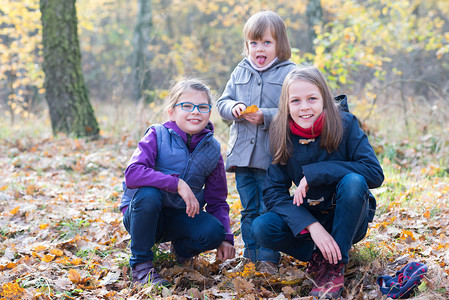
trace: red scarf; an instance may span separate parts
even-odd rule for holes
[[[315,138],[321,135],[323,126],[324,124],[325,117],[325,113],[324,110],[311,127],[306,129],[301,127],[292,120],[289,120],[289,126],[293,134],[306,138]]]

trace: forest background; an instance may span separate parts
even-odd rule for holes
[[[189,267],[176,265],[162,244],[158,252],[158,266],[174,285],[171,289],[135,288],[129,285],[128,248],[129,237],[122,226],[118,208],[123,170],[135,146],[148,125],[165,120],[164,101],[171,83],[182,76],[199,76],[207,81],[217,96],[221,93],[232,70],[242,58],[243,43],[242,30],[245,21],[255,12],[268,9],[275,11],[285,20],[293,52],[292,60],[298,64],[313,64],[324,72],[334,93],[348,95],[351,111],[359,118],[373,145],[386,174],[384,186],[373,191],[378,200],[378,211],[367,238],[354,249],[344,297],[351,299],[378,299],[380,295],[375,281],[380,274],[394,274],[395,270],[409,261],[420,261],[429,264],[429,272],[414,298],[442,299],[449,297],[449,231],[448,126],[449,97],[449,2],[442,0],[339,0],[279,1],[159,0],[130,2],[118,0],[76,1],[79,41],[82,57],[82,71],[100,130],[97,141],[53,132],[45,99],[41,14],[38,0],[0,0],[0,273],[0,299],[142,299],[147,297],[230,298],[246,297],[289,298],[306,296],[311,284],[302,271],[303,264],[283,256],[279,277],[273,278],[239,266],[239,258],[224,264],[213,263],[213,254],[204,254]],[[232,220],[238,251],[242,247],[239,234],[239,199],[231,173],[228,181]],[[214,110],[212,117],[224,154],[226,150],[228,127]]]

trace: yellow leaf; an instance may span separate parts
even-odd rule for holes
[[[47,262],[51,262],[55,257],[55,255],[44,255],[41,259],[42,261]]]
[[[48,227],[49,224],[47,223],[43,223],[39,225],[40,230],[41,229],[46,229],[44,228]]]
[[[37,252],[46,250],[48,248],[42,245],[39,245],[34,247],[33,246],[32,250]]]
[[[242,210],[242,206],[240,201],[235,201],[231,204],[230,209],[231,207],[231,211],[236,212],[240,212],[238,211]]]
[[[256,271],[255,268],[255,264],[253,262],[249,262],[251,263],[247,263],[244,267],[244,271],[243,269],[242,276],[245,277],[249,277],[254,276]]]
[[[15,207],[12,211],[11,209],[10,214],[14,215],[19,211],[20,207],[21,206],[19,206]]]
[[[325,49],[326,48],[322,46],[318,46],[317,48],[316,46],[316,55],[318,56],[322,54],[323,52],[324,54]]]

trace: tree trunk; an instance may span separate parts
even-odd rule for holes
[[[149,66],[150,56],[147,48],[149,44],[152,25],[152,17],[151,0],[139,0],[138,17],[133,39],[134,50],[133,57],[133,69],[134,91],[134,99],[137,101],[141,100],[144,95],[144,91],[149,89],[151,77]]]
[[[92,107],[89,101],[88,94],[81,68],[81,58],[77,28],[77,17],[75,4],[76,0],[40,0],[40,7],[42,15],[43,53],[44,58],[43,67],[45,78],[44,84],[46,91],[46,100],[48,104],[52,126],[53,134],[63,133],[77,137],[88,137],[97,138],[99,133],[99,127]]]
[[[322,17],[323,15],[322,8],[320,0],[309,0],[306,10],[306,16],[307,28],[309,44],[308,51],[311,53],[315,52],[314,51],[314,47],[313,42],[316,37],[316,33],[314,27],[322,22]]]

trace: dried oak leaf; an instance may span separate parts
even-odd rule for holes
[[[239,294],[243,294],[247,292],[249,292],[253,290],[255,286],[254,284],[242,278],[238,277],[235,277],[232,282],[234,285],[235,289]]]

